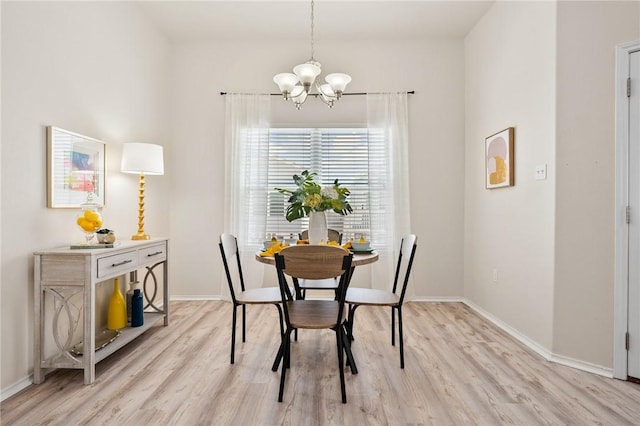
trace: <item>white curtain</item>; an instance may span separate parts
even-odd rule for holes
[[[408,102],[406,93],[367,94],[367,115],[369,134],[369,171],[371,212],[381,212],[371,216],[371,239],[379,254],[379,261],[372,265],[372,288],[389,289],[393,280],[401,239],[410,233],[410,215],[408,153]]]
[[[226,94],[225,146],[225,231],[233,234],[237,237],[245,282],[248,288],[261,287],[264,266],[254,259],[255,253],[262,247],[249,245],[249,241],[262,241],[266,231],[266,215],[262,213],[261,218],[252,216],[251,212],[267,212],[267,175],[269,144],[270,112],[270,95],[244,94]],[[225,277],[221,294],[228,294]]]

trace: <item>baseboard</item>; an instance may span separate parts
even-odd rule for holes
[[[16,394],[29,386],[33,383],[32,375],[29,376],[12,385],[7,388],[0,390],[0,401],[3,401],[8,398]]]
[[[508,334],[547,360],[550,361],[553,355],[549,350],[523,334],[503,321],[497,318],[474,303],[467,299],[463,299],[463,303],[473,310],[478,314],[507,333]]]
[[[591,373],[609,378],[614,378],[613,369],[600,366],[582,361],[559,355],[554,354],[549,361],[573,368]]]
[[[218,295],[180,295],[176,296],[170,296],[170,301],[217,301],[224,300]]]
[[[583,361],[555,354],[546,348],[526,336],[504,322],[483,309],[474,303],[467,299],[463,299],[462,302],[481,316],[498,327],[517,340],[541,356],[548,361],[556,363],[583,371],[595,374],[609,378],[613,378],[613,369],[600,366]]]
[[[414,297],[410,298],[410,302],[438,302],[459,303],[464,303],[464,298],[459,297],[443,296],[432,296],[428,297]]]

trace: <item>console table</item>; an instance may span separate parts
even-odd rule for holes
[[[92,384],[95,379],[95,364],[125,345],[162,320],[165,327],[169,324],[168,281],[167,259],[168,238],[155,238],[145,241],[123,241],[114,248],[80,249],[61,248],[34,252],[34,364],[33,383],[43,383],[46,369],[63,368],[84,369],[84,384]],[[130,281],[137,281],[138,269],[146,269],[141,289],[144,297],[144,325],[139,327],[125,327],[115,340],[96,352],[96,287],[101,282],[130,274]],[[154,268],[162,265],[162,306],[157,305],[156,298],[159,292],[158,279]],[[77,339],[78,324],[82,324],[82,356],[72,351]],[[76,307],[77,299],[81,299],[81,308]],[[45,355],[54,352],[51,356]]]

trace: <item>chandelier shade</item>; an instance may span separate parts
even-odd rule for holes
[[[290,73],[280,73],[273,77],[273,81],[278,85],[279,89],[286,99],[288,99],[290,94],[293,92],[295,87],[299,80],[298,76],[294,74]]]
[[[278,86],[285,100],[292,100],[297,109],[301,109],[302,104],[305,102],[314,85],[318,93],[312,95],[318,97],[331,108],[336,100],[340,99],[351,79],[349,75],[342,73],[336,73],[328,74],[325,78],[326,84],[321,85],[316,81],[321,72],[321,64],[314,59],[314,1],[311,0],[311,57],[309,61],[295,66],[292,73],[280,73],[274,76],[273,80]]]
[[[336,95],[339,99],[342,94],[346,88],[347,84],[349,84],[352,80],[350,76],[346,74],[342,73],[334,73],[328,74],[325,78],[325,80]]]

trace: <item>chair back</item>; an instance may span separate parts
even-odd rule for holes
[[[241,264],[239,251],[238,250],[237,239],[234,235],[226,233],[220,234],[219,245],[229,287],[230,294],[233,302],[236,303],[236,297],[235,293],[234,276],[236,282],[239,286],[241,291],[245,292],[245,287]],[[234,268],[235,272],[232,272],[232,268]],[[235,267],[234,264],[234,257],[235,259]]]
[[[417,245],[417,237],[413,234],[409,234],[402,239],[398,259],[392,291],[397,294],[400,281],[402,279],[401,289],[399,296],[399,303],[402,304],[404,299],[408,282]]]
[[[340,277],[335,299],[339,302],[339,311],[338,320],[342,318],[344,302],[347,288],[350,280],[351,266],[353,255],[339,247],[324,245],[297,245],[284,248],[280,252],[275,254],[276,267],[285,316],[288,322],[288,316],[287,301],[291,301],[293,298],[289,290],[289,285],[285,276],[292,277],[297,294],[300,291],[298,287],[298,280],[302,279],[309,280],[317,280]]]
[[[328,240],[331,241],[335,241],[339,243],[340,244],[342,244],[342,233],[336,230],[328,228]],[[308,239],[308,230],[304,230],[299,234],[299,238],[302,239]]]

